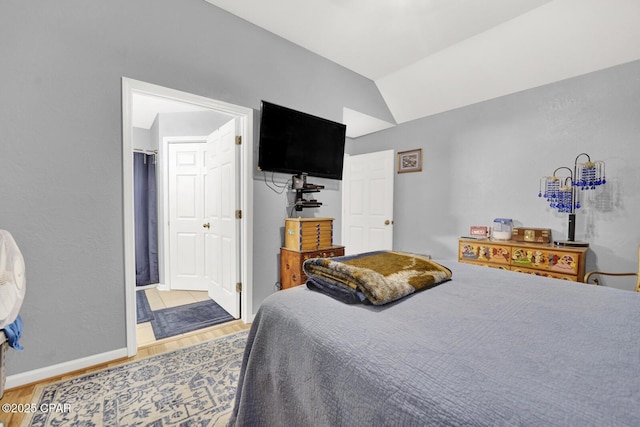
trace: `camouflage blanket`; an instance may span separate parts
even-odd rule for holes
[[[307,288],[325,293],[346,303],[368,303],[376,305],[386,304],[451,279],[451,270],[423,256],[413,254],[391,251],[377,251],[354,255],[332,258],[319,258],[309,259],[304,262],[303,268],[309,279],[307,283]]]

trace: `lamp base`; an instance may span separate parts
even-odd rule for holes
[[[589,247],[589,243],[585,242],[577,241],[561,240],[557,240],[559,241],[554,241],[554,245],[556,246],[571,247]]]

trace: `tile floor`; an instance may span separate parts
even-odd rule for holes
[[[161,291],[156,288],[148,288],[144,290],[139,290],[136,292],[145,292],[151,308],[151,310],[158,310],[164,308],[175,307],[205,300],[209,298],[206,291]],[[155,342],[156,339],[150,322],[137,324],[137,337],[138,347],[144,346]]]

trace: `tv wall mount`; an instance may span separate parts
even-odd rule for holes
[[[304,199],[305,194],[318,192],[326,187],[322,185],[318,185],[307,183],[307,174],[300,174],[292,176],[292,191],[295,191],[296,195],[294,205],[295,211],[301,211],[305,208],[314,208],[321,207],[323,204],[315,199]]]

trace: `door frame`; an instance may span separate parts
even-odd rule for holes
[[[254,317],[252,304],[253,226],[253,143],[253,109],[236,105],[213,99],[128,78],[122,76],[122,127],[123,183],[123,228],[125,280],[125,314],[127,354],[130,358],[137,353],[135,263],[134,201],[133,192],[133,142],[132,131],[133,93],[139,93],[189,103],[234,116],[238,121],[242,140],[239,167],[240,193],[238,209],[242,210],[242,218],[240,222],[240,270],[242,286],[240,301],[242,320],[246,323],[251,323]]]

